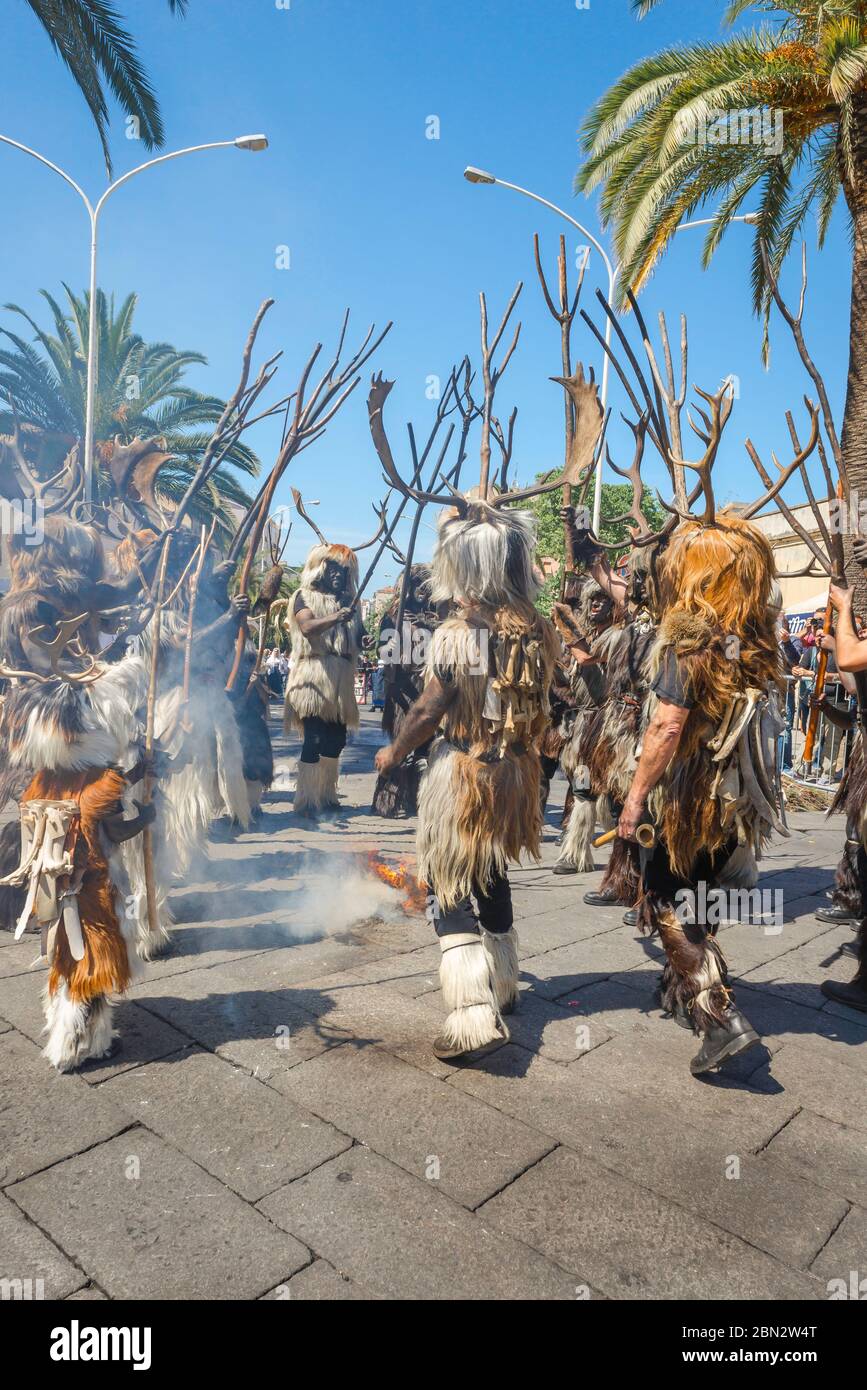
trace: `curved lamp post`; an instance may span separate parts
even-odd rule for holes
[[[24,144],[4,135],[0,135],[0,141],[29,155],[56,173],[79,195],[88,213],[91,229],[90,260],[90,279],[84,458],[86,502],[92,501],[93,485],[93,445],[97,358],[96,329],[96,293],[98,230],[99,216],[107,200],[113,192],[136,175],[155,166],[191,153],[212,149],[235,148],[259,152],[269,147],[265,134],[253,134],[227,140],[204,143],[158,156],[125,173],[109,186],[94,205],[76,181],[58,165]]]

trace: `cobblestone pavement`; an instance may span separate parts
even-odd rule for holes
[[[509,1043],[474,1066],[450,1068],[428,1050],[441,1016],[436,942],[421,913],[404,914],[398,893],[372,879],[364,859],[370,849],[395,865],[412,852],[412,825],[369,816],[376,723],[368,713],[345,757],[343,814],[335,825],[311,829],[291,813],[294,749],[277,737],[279,776],[260,826],[229,844],[212,844],[193,882],[172,895],[178,922],[172,953],[154,963],[117,1013],[124,1046],[116,1058],[79,1075],[58,1076],[39,1055],[41,968],[31,969],[35,941],[0,932],[0,1112],[0,1278],[43,1280],[45,1298],[141,1298],[828,1298],[830,1281],[867,1269],[867,1017],[825,1002],[819,983],[852,976],[853,960],[838,950],[852,933],[816,921],[842,840],[842,822],[800,812],[764,862],[761,887],[782,893],[785,923],[772,930],[742,924],[722,930],[741,1005],[765,1039],[722,1079],[695,1081],[687,1071],[696,1040],[661,1015],[654,1001],[661,951],[622,923],[619,909],[588,910],[581,897],[601,874],[559,878],[551,873],[564,782],[555,781],[542,863],[512,873],[522,968],[522,1002]]]

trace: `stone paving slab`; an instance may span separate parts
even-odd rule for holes
[[[188,1158],[142,1127],[12,1186],[9,1191],[16,1203],[66,1250],[74,1250],[84,1270],[113,1298],[144,1300],[186,1298],[215,1299],[256,1298],[310,1262],[307,1248],[273,1225]],[[131,1176],[137,1159],[140,1176]]]
[[[255,830],[209,846],[170,901],[179,921],[171,954],[152,965],[116,1014],[124,1045],[118,1056],[75,1077],[57,1077],[40,1056],[44,967],[30,968],[39,944],[0,932],[0,1063],[9,1061],[0,1106],[26,1115],[19,1166],[5,1173],[6,1220],[45,1267],[57,1260],[58,1297],[229,1297],[339,1301],[373,1298],[550,1298],[671,1296],[828,1297],[827,1278],[865,1270],[864,1072],[867,1067],[867,1016],[825,1000],[817,988],[824,978],[851,978],[855,964],[838,953],[851,932],[815,921],[839,853],[843,827],[813,812],[794,815],[791,839],[774,843],[762,863],[761,888],[782,889],[785,925],[778,935],[744,923],[721,927],[740,1002],[766,1040],[718,1078],[695,1082],[687,1070],[696,1040],[662,1015],[654,997],[662,959],[658,944],[622,925],[622,909],[587,909],[582,895],[600,884],[606,851],[592,873],[565,877],[552,874],[565,783],[555,779],[540,864],[525,862],[510,872],[522,965],[521,1010],[509,1019],[514,1041],[471,1067],[437,1063],[429,1049],[442,1018],[438,944],[422,914],[366,912],[352,877],[371,850],[393,864],[412,859],[414,824],[371,817],[372,755],[382,738],[367,712],[344,761],[342,816],[315,829],[292,813],[291,785],[297,741],[277,739],[277,785]],[[141,1176],[127,1175],[130,1158],[142,1160]]]
[[[291,983],[293,973],[303,976],[318,965],[333,963],[333,952],[326,951],[299,963],[289,948],[209,969],[189,972],[168,982],[147,982],[137,988],[136,998],[141,1007],[167,1020],[178,1032],[264,1079],[352,1039],[350,1035],[332,1025],[327,1016],[332,1006],[330,997],[306,983]]]
[[[677,1124],[690,1124],[700,1128],[709,1123],[726,1131],[735,1152],[754,1151],[765,1145],[799,1108],[799,1100],[773,1081],[764,1089],[754,1089],[738,1079],[728,1080],[724,1072],[712,1074],[710,1079],[698,1080],[689,1075],[688,1063],[696,1048],[696,1040],[691,1034],[675,1025],[670,1040],[621,1035],[583,1058],[576,1069],[587,1083],[613,1087],[638,1100],[653,1102],[665,1116],[677,1117]]]
[[[867,1294],[867,1278],[865,1254],[867,1250],[867,1207],[853,1207],[818,1257],[813,1266],[813,1273],[819,1278],[826,1281],[827,1296],[838,1299],[843,1297],[864,1299]]]
[[[93,1061],[79,1074],[88,1084],[97,1086],[113,1075],[178,1050],[184,1046],[187,1039],[167,1024],[126,998],[120,1001],[114,1013],[114,1023],[120,1038],[119,1050],[110,1058]],[[18,976],[0,981],[0,1010],[20,1033],[42,1047],[45,1041],[43,1033],[44,1021],[41,998],[42,990],[30,976]]]
[[[786,1043],[774,1059],[773,1078],[806,1108],[840,1124],[846,1124],[863,1132],[867,1131],[867,1083],[862,1072],[856,1068],[828,1057],[826,1052],[813,1048],[806,1041]],[[865,1153],[867,1153],[867,1137],[865,1137]]]
[[[258,1080],[212,1054],[192,1050],[120,1075],[101,1089],[136,1122],[145,1124],[250,1203],[350,1147],[351,1140]]]
[[[661,970],[662,954],[657,944],[645,938],[635,938],[633,930],[621,926],[586,940],[525,959],[521,963],[521,976],[530,982],[534,992],[551,999],[576,996],[582,989],[608,978],[616,971],[628,970],[644,962],[658,962],[656,969]]]
[[[128,1116],[101,1092],[91,1090],[79,1076],[60,1074],[47,1067],[39,1049],[14,1031],[0,1037],[0,1185],[4,1186],[101,1142],[129,1126]]]
[[[766,1154],[811,1182],[844,1198],[849,1202],[867,1208],[867,1147],[863,1130],[834,1122],[804,1109],[770,1141]]]
[[[772,1159],[738,1152],[724,1126],[679,1124],[674,1127],[656,1104],[619,1092],[607,1084],[589,1081],[583,1067],[559,1068],[537,1057],[528,1065],[508,1047],[482,1065],[460,1070],[452,1083],[458,1088],[518,1118],[634,1182],[695,1212],[702,1221],[711,1221],[788,1264],[807,1267],[846,1213],[847,1203],[798,1177]],[[797,1223],[789,1219],[793,1209],[800,1213]]]
[[[573,1300],[576,1296],[576,1278],[510,1234],[504,1234],[450,1199],[436,1184],[418,1179],[375,1153],[357,1148],[258,1203],[259,1208],[275,1223],[298,1236],[342,1272],[379,1297],[394,1299],[481,1300]]]
[[[469,1098],[377,1047],[345,1047],[272,1079],[281,1091],[423,1181],[431,1171],[437,1171],[436,1185],[456,1201],[473,1208],[550,1150],[552,1142],[521,1123],[487,1106],[474,1104]]]
[[[281,1300],[304,1301],[369,1301],[375,1297],[360,1285],[341,1275],[325,1260],[317,1259],[309,1266],[264,1296],[265,1301]]]
[[[86,1277],[19,1209],[11,1200],[0,1194],[0,1281],[8,1280],[9,1295],[3,1293],[2,1298],[15,1298],[20,1286],[22,1297],[53,1299],[62,1299],[86,1283]]]
[[[560,1148],[483,1206],[480,1214],[504,1231],[521,1231],[521,1238],[610,1297],[633,1299],[736,1299],[821,1298],[822,1286],[810,1274],[789,1269],[772,1258],[582,1156]]]

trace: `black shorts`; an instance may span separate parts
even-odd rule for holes
[[[300,761],[307,763],[317,763],[320,757],[338,758],[346,745],[347,737],[347,729],[344,724],[326,721],[319,717],[311,717],[303,720],[304,737]]]

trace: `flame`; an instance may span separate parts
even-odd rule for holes
[[[376,851],[369,851],[366,857],[366,867],[379,879],[403,894],[402,905],[405,912],[410,913],[422,912],[425,908],[427,897],[426,887],[410,870],[409,866],[405,861],[392,866],[385,863]]]

